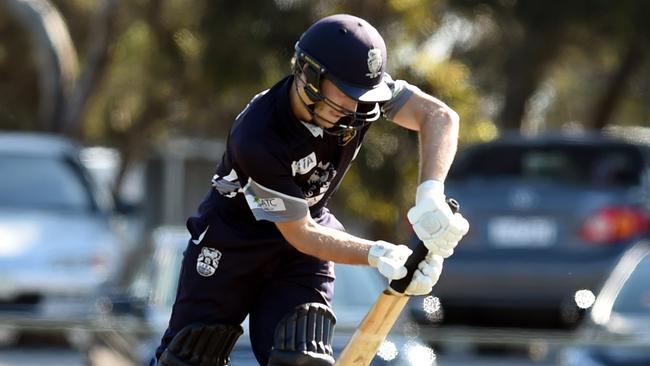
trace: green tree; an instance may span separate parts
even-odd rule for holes
[[[453,9],[476,22],[483,21],[480,39],[476,46],[457,53],[456,57],[469,65],[484,95],[494,95],[494,99],[501,101],[497,121],[501,129],[520,129],[535,99],[535,94],[544,89],[544,84],[550,85],[554,96],[551,105],[545,106],[545,112],[554,110],[559,113],[547,113],[548,118],[560,120],[548,122],[547,127],[557,127],[566,121],[578,121],[587,127],[601,128],[611,120],[616,106],[620,101],[624,88],[640,64],[642,49],[646,48],[648,31],[641,14],[647,14],[647,4],[634,0],[617,2],[576,0],[550,3],[540,1],[456,0],[449,2]],[[594,86],[594,78],[605,80],[604,75],[612,75],[610,83],[598,82]],[[571,111],[571,116],[558,110],[558,106]],[[609,58],[603,63],[599,62],[603,57]],[[582,57],[586,62],[577,64]],[[571,65],[573,69],[566,69],[565,65]],[[586,77],[579,79],[580,74]]]
[[[116,146],[124,156],[124,171],[133,162],[143,159],[160,140],[176,135],[224,138],[235,116],[254,95],[288,74],[293,46],[302,31],[316,19],[336,12],[348,12],[368,19],[381,31],[389,47],[389,71],[394,78],[406,79],[453,107],[461,116],[461,145],[493,138],[503,129],[526,129],[535,124],[538,130],[558,128],[570,120],[598,128],[613,122],[621,124],[643,122],[650,116],[648,43],[647,2],[625,0],[617,2],[576,0],[550,3],[538,1],[504,0],[367,0],[350,1],[252,0],[246,2],[162,0],[103,0],[99,2],[79,0],[1,0],[0,23],[0,128],[58,131],[76,137],[83,143]],[[408,227],[403,216],[411,203],[417,177],[417,135],[379,120],[367,135],[367,141],[333,203],[343,214],[359,220],[372,235],[392,240],[403,239]],[[63,55],[78,65],[59,86],[44,94],[44,74],[38,50],[45,45],[35,18],[17,12],[27,4],[47,4],[46,9],[59,15],[72,45]]]

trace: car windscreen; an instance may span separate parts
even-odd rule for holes
[[[0,155],[0,171],[2,175],[0,179],[0,207],[77,211],[88,211],[94,208],[90,192],[79,171],[69,162],[63,159],[43,157],[33,157],[6,155]]]
[[[640,177],[643,170],[643,157],[637,149],[623,144],[590,145],[549,144],[538,146],[514,145],[488,145],[470,150],[459,158],[450,171],[449,180],[484,179],[511,179],[543,181],[565,184],[592,185],[610,187],[626,187],[640,184]]]
[[[617,313],[630,314],[646,314],[650,313],[650,255],[646,255],[639,263],[629,277],[621,289],[614,303],[612,310]]]

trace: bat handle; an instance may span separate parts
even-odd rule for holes
[[[428,250],[422,241],[418,240],[415,247],[412,254],[410,255],[405,264],[407,271],[407,275],[401,279],[391,281],[389,285],[390,289],[397,293],[403,294],[413,278],[414,273],[417,269],[420,262],[425,259],[426,255],[428,254]],[[459,211],[460,205],[454,198],[448,198],[446,201],[454,213]]]

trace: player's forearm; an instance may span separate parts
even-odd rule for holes
[[[279,227],[285,238],[292,245],[298,250],[304,253],[318,258],[324,260],[332,261],[338,263],[364,265],[368,265],[368,253],[374,242],[369,240],[363,239],[344,232],[326,227],[318,224],[310,218],[307,218],[303,224],[290,230],[283,229],[280,225]]]
[[[420,182],[433,179],[442,182],[444,182],[457,150],[457,145],[459,126],[459,118],[456,112],[445,106],[436,108],[426,115],[419,132],[420,140]]]

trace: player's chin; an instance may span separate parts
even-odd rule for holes
[[[340,118],[339,118],[332,120],[326,119],[321,116],[317,116],[315,120],[320,127],[326,129],[334,127],[339,123]]]

